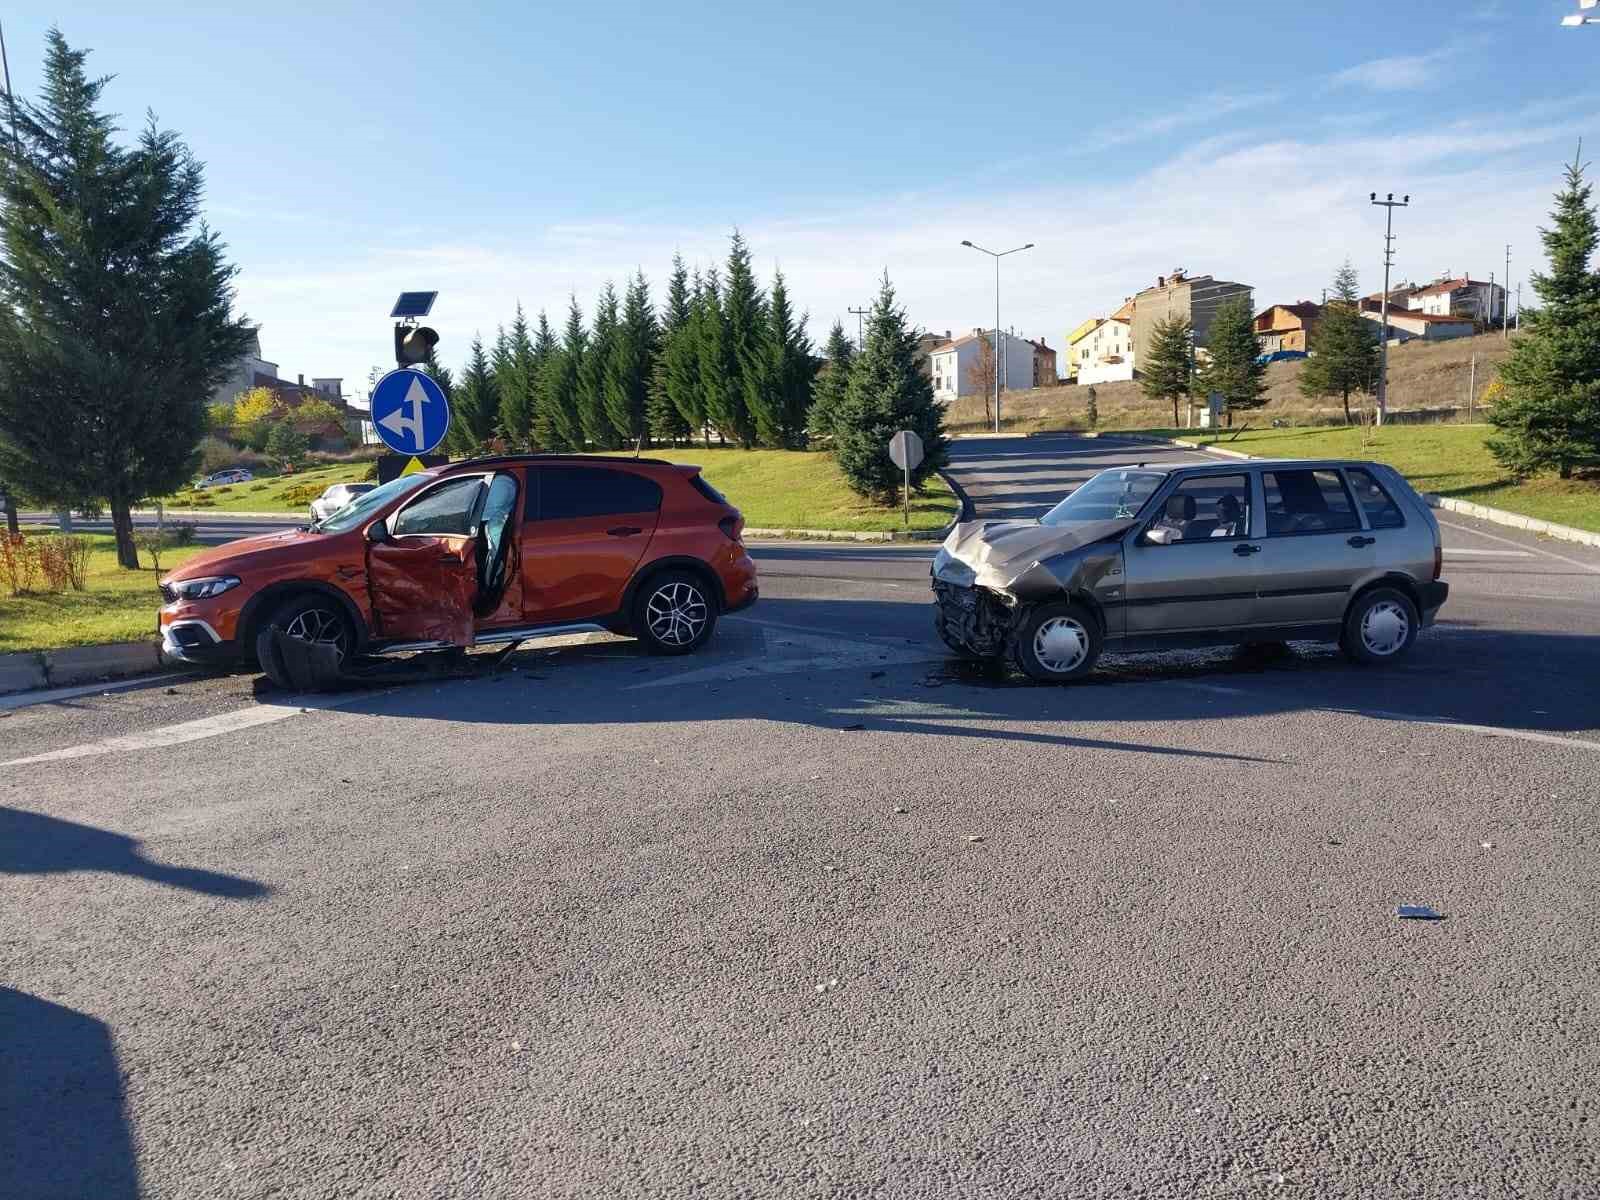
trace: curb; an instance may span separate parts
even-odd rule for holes
[[[0,694],[79,684],[146,673],[164,668],[159,647],[156,642],[122,642],[0,655]]]
[[[1431,493],[1421,493],[1422,498],[1429,506],[1512,528],[1520,529],[1564,541],[1600,548],[1600,534],[1501,509]],[[1155,438],[1129,434],[1107,435],[1109,440],[1182,447],[1233,459],[1247,460],[1259,457],[1241,452],[1221,449],[1187,440]]]

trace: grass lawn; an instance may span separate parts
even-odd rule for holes
[[[820,452],[719,449],[652,449],[645,456],[704,466],[704,477],[744,513],[747,524],[753,527],[863,532],[904,529],[900,506],[883,507],[861,499],[851,492],[831,455]],[[185,494],[169,501],[169,512],[180,516],[190,511],[190,497],[213,502],[193,509],[197,516],[211,511],[291,512],[308,516],[307,503],[294,493],[319,492],[333,483],[360,481],[366,468],[365,462],[312,468],[291,475]],[[937,529],[955,516],[956,499],[936,476],[924,494],[912,496],[910,527],[914,530]]]
[[[1568,481],[1547,475],[1519,483],[1510,480],[1484,445],[1493,428],[1486,425],[1390,425],[1373,431],[1371,443],[1363,446],[1360,427],[1304,428],[1247,430],[1234,440],[1225,430],[1214,436],[1210,431],[1174,429],[1139,430],[1145,434],[1215,444],[1262,457],[1331,458],[1363,458],[1388,463],[1400,471],[1418,491],[1436,493],[1600,533],[1600,472],[1590,471]]]
[[[146,554],[141,554],[142,569],[130,572],[117,567],[113,540],[110,535],[86,535],[95,543],[89,565],[86,591],[0,597],[0,653],[57,648],[107,642],[152,639],[156,636],[156,613],[161,604],[155,572]],[[160,556],[164,574],[204,547],[167,550]]]

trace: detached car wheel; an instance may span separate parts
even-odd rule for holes
[[[653,654],[678,655],[690,653],[702,646],[711,636],[717,619],[716,601],[707,584],[695,575],[685,572],[666,572],[649,578],[639,590],[634,601],[631,622],[633,632]]]
[[[1102,640],[1097,623],[1087,611],[1075,604],[1058,603],[1039,606],[1026,616],[1013,635],[1009,647],[1009,657],[1017,668],[1033,679],[1049,682],[1065,682],[1083,677],[1091,671],[1101,652]]]
[[[1415,641],[1420,625],[1418,613],[1411,599],[1398,589],[1382,587],[1363,593],[1351,607],[1346,617],[1340,644],[1347,656],[1357,663],[1371,664],[1395,661],[1408,652]]]

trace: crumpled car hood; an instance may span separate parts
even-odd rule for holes
[[[943,547],[946,553],[974,570],[976,585],[1000,590],[1036,562],[1123,533],[1136,522],[1132,519],[1045,526],[1036,521],[978,521],[961,523],[953,531]]]

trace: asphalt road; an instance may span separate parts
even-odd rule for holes
[[[620,638],[527,649],[493,675],[402,682],[316,699],[253,693],[249,677],[189,677],[0,712],[0,1196],[1588,1196],[1600,1180],[1596,786],[1600,767],[1600,554],[1449,519],[1445,619],[1399,667],[1361,671],[1321,647],[1267,660],[1219,652],[1110,660],[1089,684],[1051,689],[964,668],[945,657],[929,630],[926,547],[761,545],[763,600],[691,659],[651,659]],[[1036,511],[1107,454],[1092,442],[960,442],[957,465],[985,514]],[[1433,904],[1444,921],[1397,921],[1397,903]]]

